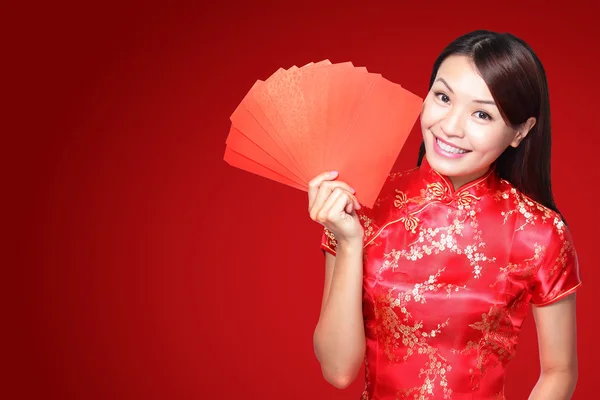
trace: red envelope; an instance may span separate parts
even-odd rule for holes
[[[328,59],[298,67],[294,66],[286,70],[281,68],[263,81],[257,80],[230,117],[232,123],[226,145],[224,160],[233,166],[303,191],[307,191],[309,181],[322,172],[333,170],[339,171],[339,178],[355,188],[357,198],[363,206],[372,207],[406,140],[420,112],[423,99],[378,74],[370,73],[363,67],[356,67],[350,62],[332,64]]]
[[[282,183],[297,189],[306,190],[306,188],[297,184],[284,176],[275,172],[252,160],[236,152],[227,146],[226,145],[224,160],[230,165],[280,183]]]

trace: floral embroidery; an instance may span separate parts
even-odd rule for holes
[[[567,261],[572,257],[572,253],[574,250],[571,242],[564,240],[560,252],[553,265],[549,272],[549,276],[552,277],[556,274],[560,268],[560,273],[563,273],[565,268],[567,265]]]
[[[404,211],[404,215],[398,220],[404,224],[405,229],[415,235],[419,222],[419,218],[415,216],[426,208],[426,206],[434,202],[441,202],[449,205],[455,203],[459,210],[465,209],[469,209],[472,203],[476,200],[480,200],[480,198],[465,190],[458,191],[453,195],[450,194],[447,186],[439,182],[428,183],[425,190],[421,190],[421,195],[410,198],[401,190],[395,189],[396,196],[393,203],[395,207]],[[409,204],[415,204],[417,209],[411,211],[407,208]]]
[[[535,254],[530,258],[526,259],[521,263],[509,263],[505,266],[499,268],[499,273],[497,279],[494,283],[490,284],[491,289],[497,285],[497,284],[505,281],[513,275],[523,278],[529,278],[533,277],[539,262],[545,255],[545,247],[535,243],[533,245]]]
[[[364,231],[364,241],[368,240],[375,232],[375,227],[372,219],[366,213],[359,212],[358,215],[359,221],[360,221]],[[331,231],[324,227],[323,231],[326,242],[323,244],[330,249],[335,251],[337,248],[338,242],[335,236]]]
[[[512,199],[512,203],[516,206],[514,208],[508,211],[502,211],[501,214],[504,218],[504,225],[512,214],[519,213],[525,218],[525,222],[515,229],[518,230],[523,230],[528,225],[535,225],[536,221],[540,218],[539,213],[541,210],[541,222],[544,222],[552,216],[552,210],[551,210],[532,200],[528,197],[520,193],[514,188],[510,188],[509,190],[496,192],[493,197],[497,201],[508,200]]]
[[[439,354],[437,348],[429,344],[428,340],[436,337],[449,323],[449,319],[436,325],[434,329],[424,329],[423,321],[415,321],[410,324],[406,324],[411,317],[410,310],[410,302],[425,304],[427,292],[437,292],[444,289],[447,293],[446,297],[450,298],[452,294],[467,287],[438,282],[438,279],[445,269],[443,268],[423,282],[415,284],[413,288],[393,295],[395,288],[390,289],[385,296],[376,298],[375,307],[375,314],[378,321],[377,327],[378,333],[384,342],[384,351],[389,360],[394,363],[405,362],[414,354],[427,355],[429,359],[425,363],[419,375],[424,380],[421,386],[400,390],[398,399],[408,399],[410,395],[418,394],[420,399],[429,399],[428,395],[433,395],[435,385],[439,385],[445,398],[450,398],[452,391],[448,386],[446,373],[452,370],[446,358]],[[400,359],[396,353],[401,344],[406,350],[405,354]],[[398,316],[403,316],[402,322]],[[388,256],[393,258],[394,254]]]
[[[374,228],[372,219],[367,216],[366,214],[360,213],[358,214],[359,220],[360,220],[364,230],[364,234],[366,240],[367,239],[374,233]]]
[[[327,239],[326,245],[331,249],[336,249],[338,244],[334,234],[326,228],[324,228],[323,232]]]
[[[429,195],[425,197],[429,200],[435,200],[442,201],[447,200],[448,196],[448,188],[444,185],[439,182],[433,182],[435,183],[428,184],[426,193]]]
[[[408,388],[398,391],[396,399],[401,400],[415,399],[424,400],[429,400],[434,393],[434,386],[439,378],[439,385],[442,389],[443,399],[452,399],[452,389],[448,387],[448,383],[446,373],[452,371],[452,366],[447,363],[447,360],[438,353],[436,348],[430,346],[423,349],[419,346],[419,354],[427,354],[429,360],[421,370],[418,377],[425,376],[424,383],[419,387]]]
[[[409,231],[414,234],[419,222],[419,219],[415,217],[411,216],[404,216],[400,218],[400,221],[404,223],[405,229]]]
[[[419,168],[420,167],[416,167],[405,171],[401,171],[391,172],[389,175],[389,181],[392,182],[399,178],[403,177],[409,174],[418,170]]]
[[[464,210],[457,210],[452,212],[454,217],[449,226],[444,227],[421,229],[419,231],[417,240],[398,252],[398,258],[402,257],[413,262],[426,256],[435,255],[447,250],[457,254],[464,255],[473,269],[473,274],[474,278],[480,278],[483,268],[481,263],[493,263],[496,259],[487,255],[480,250],[485,247],[485,243],[481,239],[482,232],[480,229],[476,217],[477,213],[474,209],[468,212]],[[463,247],[459,246],[456,236],[461,236],[465,226],[471,228],[474,242]],[[419,221],[417,218],[410,220],[406,217],[402,217],[399,221],[404,223],[406,229],[414,233]],[[383,272],[386,268],[393,267],[395,264],[384,263],[379,270],[379,273]]]
[[[371,383],[367,378],[364,383],[364,388],[360,398],[360,400],[369,400],[369,394],[371,387]],[[365,354],[364,361],[365,375],[369,377],[370,371],[370,369],[369,358],[367,354]]]
[[[575,252],[566,228],[559,215],[521,194],[506,181],[492,175],[454,191],[448,180],[427,169],[417,169],[404,173],[391,175],[376,203],[376,213],[359,216],[365,231],[363,302],[366,332],[369,338],[365,358],[365,385],[361,400],[371,400],[376,392],[382,400],[419,400],[451,399],[458,390],[471,389],[474,396],[504,400],[504,376],[501,371],[489,373],[492,368],[503,368],[515,355],[519,329],[532,299],[532,290],[546,290],[550,293],[533,292],[538,304],[546,304],[575,289],[579,283],[576,273]],[[378,387],[398,388],[386,397]],[[549,229],[555,229],[553,242],[546,243]],[[326,246],[333,238],[326,234],[323,240]],[[556,231],[562,243],[556,242]]]
[[[457,202],[459,206],[459,207],[463,207],[468,208],[474,200],[479,200],[480,198],[466,191],[462,191],[458,194],[457,198]]]
[[[481,332],[482,334],[479,341],[469,341],[464,349],[459,351],[451,350],[455,353],[464,354],[473,351],[477,352],[476,369],[480,372],[477,375],[473,369],[468,370],[471,374],[471,380],[474,385],[473,389],[479,388],[479,380],[485,373],[488,366],[494,367],[504,361],[508,361],[514,357],[518,338],[518,331],[513,329],[513,324],[511,312],[521,306],[525,292],[522,292],[517,300],[506,307],[502,306],[492,305],[488,313],[482,315],[481,321],[468,325],[472,328]],[[490,360],[496,361],[488,365]]]
[[[402,208],[406,206],[408,199],[405,193],[396,189],[395,191],[396,193],[396,198],[394,201],[394,206],[398,208]]]

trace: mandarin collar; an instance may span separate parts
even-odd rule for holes
[[[450,199],[463,197],[467,196],[478,199],[485,194],[489,193],[491,189],[499,179],[496,170],[496,163],[493,163],[488,171],[482,176],[467,183],[455,190],[450,178],[434,170],[429,163],[425,154],[419,167],[419,175],[426,187],[431,188],[438,192],[438,196]]]

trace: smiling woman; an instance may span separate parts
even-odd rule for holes
[[[350,385],[364,360],[366,376],[362,400],[421,399],[503,399],[507,364],[515,355],[521,327],[533,304],[541,361],[541,377],[531,392],[530,400],[570,399],[577,379],[575,292],[580,286],[579,265],[571,234],[554,203],[550,183],[550,121],[548,91],[543,66],[525,42],[508,33],[475,31],[458,38],[442,51],[435,64],[421,114],[422,142],[416,169],[390,174],[373,209],[359,206],[352,188],[328,172],[313,178],[309,188],[310,217],[325,226],[321,246],[326,255],[326,276],[320,317],[314,333],[314,348],[325,378],[338,388]]]
[[[430,82],[430,90],[425,101],[421,121],[423,139],[418,158],[418,166],[427,152],[427,160],[441,173],[449,176],[459,186],[483,173],[492,165],[500,176],[515,185],[520,191],[553,210],[558,211],[551,191],[550,172],[551,129],[550,106],[546,76],[542,64],[531,48],[521,39],[509,34],[499,34],[483,31],[475,31],[454,41],[443,50],[434,64]],[[436,148],[434,138],[451,146],[461,143],[474,153],[460,162],[445,163],[441,153],[432,151]]]
[[[424,144],[428,160],[434,169],[443,174],[448,175],[456,188],[483,175],[508,146],[517,147],[535,124],[537,118],[531,117],[514,127],[506,123],[484,80],[480,75],[470,56],[464,55],[451,55],[441,65],[434,83],[425,100],[421,117]]]

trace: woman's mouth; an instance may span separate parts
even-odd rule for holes
[[[461,156],[470,152],[470,150],[468,150],[453,146],[445,142],[434,136],[435,140],[435,147],[437,151],[444,155],[455,157]]]

